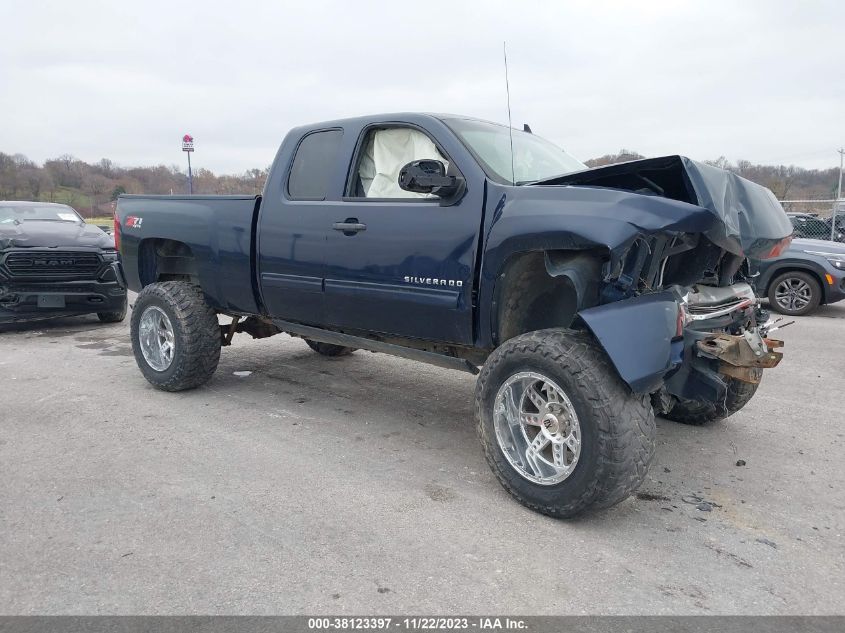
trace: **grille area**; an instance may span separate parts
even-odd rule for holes
[[[66,251],[11,252],[6,256],[3,267],[12,279],[31,278],[69,279],[95,279],[101,266],[101,261],[97,253]]]

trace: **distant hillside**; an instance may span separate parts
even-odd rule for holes
[[[60,202],[72,206],[85,217],[110,215],[112,202],[122,193],[178,194],[187,192],[187,174],[175,166],[134,167],[130,168],[119,167],[107,158],[92,165],[66,154],[39,165],[20,154],[10,155],[0,152],[0,199],[16,199]],[[252,169],[240,175],[217,175],[201,167],[193,172],[193,193],[212,194],[252,194],[261,192],[269,169]]]
[[[10,155],[0,152],[0,199],[17,199],[62,202],[73,207],[86,217],[109,215],[112,207],[110,203],[122,193],[170,194],[187,192],[187,174],[176,166],[120,167],[106,158],[92,165],[65,153],[40,165],[20,154]],[[756,165],[742,159],[733,165],[722,157],[708,163],[727,169],[771,189],[779,199],[825,199],[835,197],[839,169],[810,170],[794,166],[778,166]],[[216,175],[209,170],[201,168],[194,171],[194,192],[202,194],[256,194],[262,191],[269,169],[251,169],[240,175]],[[623,149],[616,153],[588,160],[586,164],[591,167],[644,158],[637,152]],[[826,203],[792,205],[794,210],[829,212],[831,206]]]

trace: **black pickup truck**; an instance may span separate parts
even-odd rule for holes
[[[522,504],[560,518],[620,502],[643,481],[655,448],[655,412],[684,423],[701,424],[731,415],[751,400],[764,370],[780,362],[780,342],[767,338],[766,316],[754,296],[749,258],[775,257],[789,244],[793,226],[770,191],[727,172],[676,155],[590,169],[537,135],[466,117],[398,113],[342,120],[296,128],[283,139],[262,196],[121,196],[114,223],[127,285],[139,293],[131,318],[132,345],[143,376],[159,389],[176,391],[200,386],[213,376],[221,350],[240,331],[262,338],[283,332],[304,339],[316,352],[335,357],[365,348],[477,374],[475,417],[486,457],[503,486]],[[218,315],[232,317],[222,326]]]
[[[98,227],[85,223],[73,208],[63,204],[23,201],[0,201],[0,324],[64,316],[96,313],[101,321],[107,323],[123,321],[127,310],[127,297],[125,286],[118,281],[117,254],[113,238]]]

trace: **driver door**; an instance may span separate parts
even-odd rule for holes
[[[341,202],[333,206],[335,213],[326,246],[325,306],[327,324],[335,327],[456,343],[470,343],[472,339],[472,296],[473,274],[480,229],[482,204],[480,192],[468,192],[457,204],[442,207],[438,197],[404,191],[398,185],[398,172],[408,161],[433,158],[448,163],[450,159],[426,131],[413,126],[387,125],[366,128],[355,151],[346,193]]]

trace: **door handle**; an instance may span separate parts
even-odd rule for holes
[[[366,224],[360,223],[354,218],[350,218],[343,222],[335,222],[332,227],[334,230],[341,231],[345,234],[349,235],[353,235],[358,232],[366,230]]]

